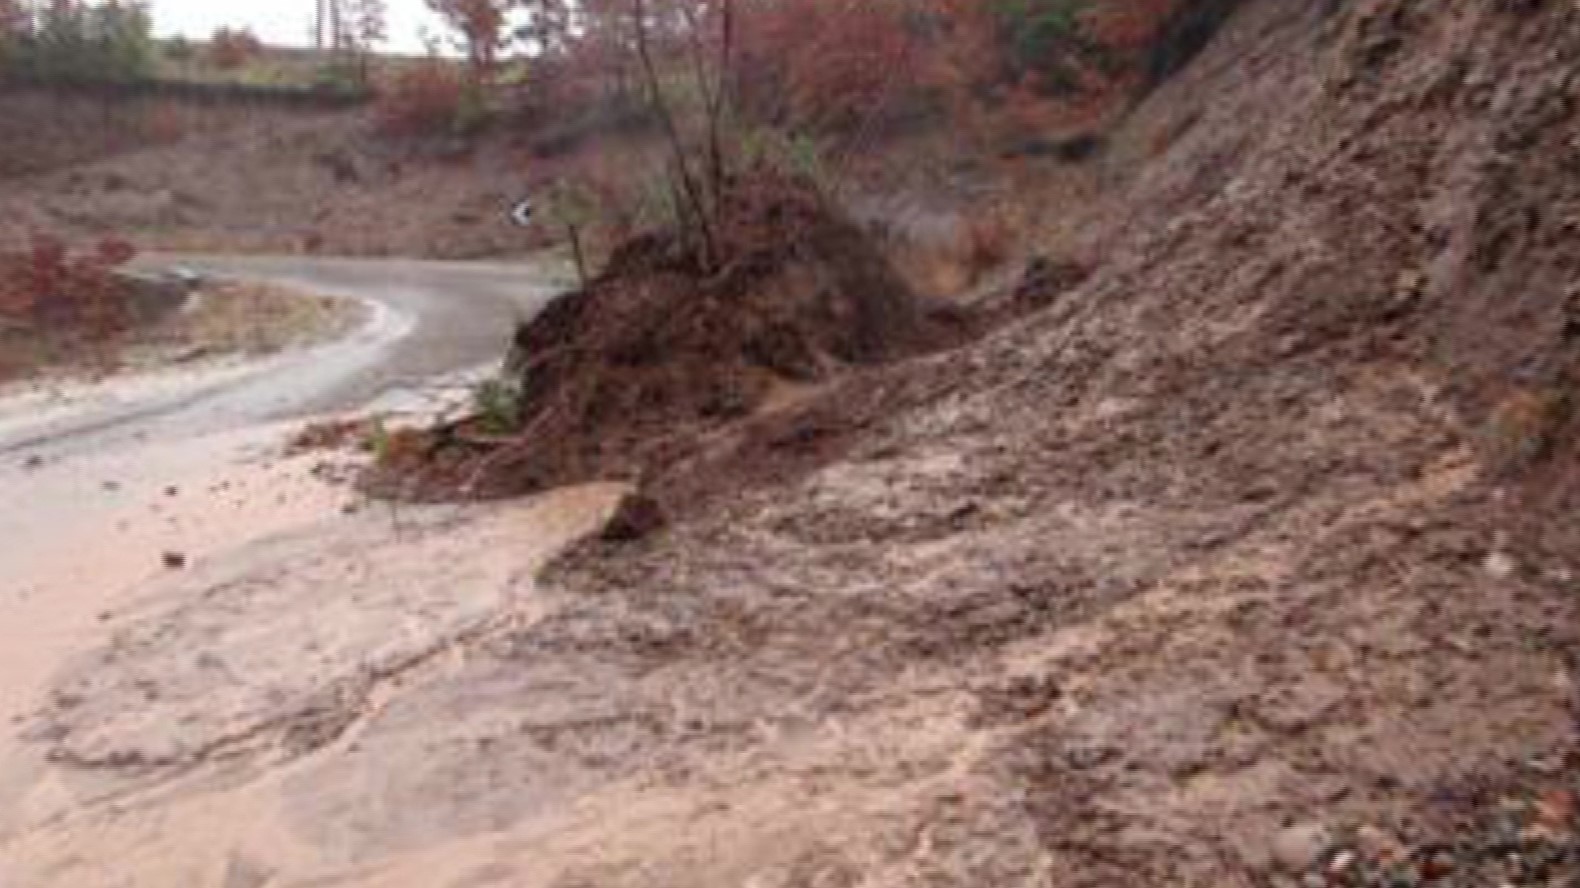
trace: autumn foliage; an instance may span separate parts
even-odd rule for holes
[[[903,0],[802,0],[759,4],[744,18],[742,63],[739,84],[744,102],[767,119],[796,122],[817,129],[848,128],[877,112],[896,107],[919,90],[918,67],[927,54],[908,18],[916,6]]]
[[[1184,0],[760,0],[738,4],[738,50],[733,81],[739,111],[757,120],[821,130],[850,129],[856,122],[964,101],[994,101],[1029,92],[1066,101],[1128,89],[1137,84],[1147,51]],[[582,6],[581,29],[560,44],[563,67],[593,78],[601,70],[614,92],[623,92],[630,75],[630,0],[591,0]],[[686,23],[710,22],[722,0],[655,0],[658,42],[677,57],[685,54],[693,35],[686,34]],[[665,23],[676,23],[669,34],[660,30]]]
[[[222,70],[234,70],[242,68],[263,54],[264,46],[250,30],[242,29],[220,28],[213,35],[207,48],[206,55],[210,64]]]
[[[381,93],[376,110],[379,128],[388,135],[405,137],[447,134],[454,130],[468,87],[454,66],[438,59],[430,59],[401,70]]]
[[[135,256],[135,249],[123,241],[107,239],[84,251],[73,251],[60,238],[36,235],[26,250],[0,254],[0,325],[34,331],[41,334],[104,340],[124,329],[131,317],[123,289],[113,273]]]
[[[512,40],[507,28],[507,14],[513,4],[510,0],[428,0],[427,5],[449,25],[455,35],[454,46],[465,53],[471,78],[476,85],[484,84],[491,78],[497,67],[500,55]]]

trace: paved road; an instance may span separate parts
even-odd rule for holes
[[[515,324],[539,311],[559,290],[553,275],[540,266],[523,264],[259,257],[152,256],[139,261],[142,271],[181,266],[212,276],[270,282],[317,293],[362,299],[373,308],[373,320],[355,335],[333,344],[277,357],[241,373],[206,378],[70,413],[0,430],[0,457],[51,459],[164,436],[195,436],[276,420],[356,407],[393,390],[499,359]]]

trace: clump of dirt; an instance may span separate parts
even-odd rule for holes
[[[377,418],[361,417],[349,417],[314,421],[306,424],[292,435],[286,445],[286,452],[293,455],[317,451],[342,451],[371,449],[379,434],[379,422]]]
[[[564,297],[517,331],[504,380],[511,403],[492,395],[474,418],[435,430],[427,447],[401,450],[402,459],[384,459],[369,482],[377,490],[419,497],[512,495],[596,477],[630,477],[696,449],[710,431],[752,414],[783,388],[816,385],[854,368],[876,365],[958,341],[967,326],[962,317],[918,298],[858,227],[811,187],[781,176],[760,172],[733,182],[719,214],[717,253],[725,259],[709,266],[674,232],[644,235],[618,248],[603,272],[580,291]]]

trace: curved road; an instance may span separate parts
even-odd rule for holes
[[[196,436],[271,421],[357,407],[388,393],[500,359],[516,323],[534,315],[564,287],[542,266],[529,264],[267,257],[166,256],[140,259],[139,270],[185,267],[209,276],[273,283],[314,293],[361,299],[374,310],[371,321],[351,337],[326,345],[285,354],[219,377],[201,376],[193,382],[56,416],[42,415],[0,430],[0,457],[47,460],[165,436]]]
[[[145,259],[141,270],[184,266],[215,277],[245,278],[362,300],[373,308],[370,322],[348,338],[223,370],[203,369],[113,380],[61,401],[45,391],[0,400],[0,726],[10,726],[34,704],[49,675],[76,653],[101,643],[108,610],[166,572],[160,553],[178,552],[193,561],[221,560],[247,543],[337,515],[355,495],[320,480],[308,464],[280,457],[281,421],[350,409],[500,360],[516,323],[542,308],[558,290],[553,273],[534,265],[286,258],[170,257]],[[9,728],[0,731],[0,799],[7,798],[8,768],[16,752]],[[4,838],[8,806],[0,803],[0,847]],[[9,886],[6,863],[0,863],[0,886]]]

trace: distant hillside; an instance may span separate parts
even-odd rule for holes
[[[41,174],[175,142],[191,136],[218,134],[235,126],[283,117],[294,118],[310,112],[275,111],[255,101],[194,101],[142,90],[125,93],[99,93],[89,90],[48,90],[14,89],[0,93],[0,180]]]
[[[527,238],[504,218],[509,204],[520,197],[522,161],[506,137],[473,143],[394,143],[379,137],[368,109],[320,109],[240,102],[221,105],[159,96],[108,101],[80,96],[13,92],[0,97],[0,130],[0,243],[20,241],[36,230],[79,240],[111,235],[130,239],[143,248],[458,257],[521,251]]]

